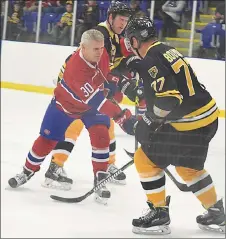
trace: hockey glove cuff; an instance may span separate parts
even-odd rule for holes
[[[123,131],[130,135],[134,135],[134,126],[137,121],[136,117],[131,114],[130,110],[126,109],[124,109],[119,115],[114,118],[114,120],[118,125],[119,123],[119,125]]]
[[[136,124],[134,129],[135,133],[135,137],[139,143],[143,145],[146,144],[150,144],[150,141],[152,137],[153,133],[159,126],[163,121],[161,120],[157,120],[150,116],[150,114],[144,113],[142,116],[141,120],[139,120],[137,124]]]

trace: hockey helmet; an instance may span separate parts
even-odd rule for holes
[[[117,1],[113,1],[110,5],[107,12],[107,16],[108,18],[110,14],[113,14],[113,18],[114,17],[118,14],[124,16],[129,17],[131,16],[133,11],[132,10],[128,5],[122,2]]]
[[[133,37],[140,43],[149,39],[157,37],[156,30],[153,21],[149,19],[151,18],[145,17],[133,17],[129,22],[125,30],[125,35],[128,40],[132,43],[132,39]]]

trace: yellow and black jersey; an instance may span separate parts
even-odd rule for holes
[[[81,48],[77,48],[77,50],[75,51],[66,58],[65,62],[62,66],[58,75],[57,83],[58,82],[59,82],[63,79],[63,75],[66,67],[67,62],[74,53],[79,49]]]
[[[116,68],[120,63],[123,58],[124,58],[121,51],[120,42],[120,37],[119,35],[114,33],[111,29],[109,29],[106,22],[101,22],[103,23],[99,23],[95,28],[95,29],[100,31],[104,35],[105,43],[105,47],[109,55],[110,59],[110,69],[112,70]]]
[[[203,127],[211,123],[216,120],[219,114],[219,111],[215,101],[203,85],[199,83],[195,73],[182,54],[177,51],[176,49],[159,42],[156,42],[148,48],[147,52],[144,58],[141,62],[139,71],[140,76],[143,80],[145,97],[148,110],[149,111],[154,114],[154,108],[157,103],[159,107],[158,109],[163,109],[165,113],[169,110],[169,114],[166,118],[170,121],[172,126],[179,131],[184,131],[191,130]],[[178,102],[177,106],[172,109],[166,109],[169,104],[175,100]]]
[[[66,25],[71,26],[72,26],[72,23],[73,13],[65,12],[62,16],[60,20],[60,22]]]
[[[17,11],[15,11],[13,12],[11,17],[9,17],[9,22],[15,23],[16,24],[20,22],[21,20],[21,13]]]

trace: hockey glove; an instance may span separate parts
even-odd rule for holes
[[[141,145],[150,144],[151,139],[154,132],[162,123],[162,121],[161,120],[157,120],[149,114],[145,113],[144,115],[143,113],[142,119],[138,121],[135,125],[134,132],[135,130],[135,137],[137,140]]]
[[[134,135],[134,125],[135,125],[137,121],[136,117],[131,114],[130,110],[126,109],[124,109],[119,115],[114,118],[114,120],[118,125],[119,123],[119,125],[123,131],[130,135]]]
[[[133,56],[135,55],[131,56],[130,56],[126,58],[126,63],[125,61],[126,67],[130,70],[137,70],[139,68],[139,64],[141,60],[138,56]]]
[[[118,83],[119,88],[121,92],[127,96],[131,101],[135,102],[136,98],[137,95],[141,101],[142,98],[143,100],[144,95],[143,91],[143,87],[138,87],[135,80],[129,79],[125,77],[123,77]]]

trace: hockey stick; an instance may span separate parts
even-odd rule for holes
[[[134,161],[133,159],[119,169],[114,173],[110,175],[105,179],[94,187],[88,192],[82,196],[74,198],[66,198],[53,195],[50,195],[51,198],[58,201],[69,203],[77,203],[82,201],[91,195],[96,191],[103,187],[105,185],[109,182],[111,181],[118,175],[127,168],[134,163]]]
[[[180,190],[184,192],[189,192],[191,191],[189,187],[185,184],[178,182],[172,174],[166,167],[164,170],[169,177],[174,183],[178,188]],[[134,159],[134,153],[128,152],[128,151],[124,149],[127,155],[132,159]]]
[[[140,97],[136,96],[135,103],[135,114],[136,118],[138,114],[138,110],[139,98]],[[140,78],[139,79],[139,74],[140,73],[136,72],[136,78],[135,76],[136,80],[136,86],[138,87],[139,86],[139,82]],[[138,142],[135,136],[135,152],[138,148]]]

